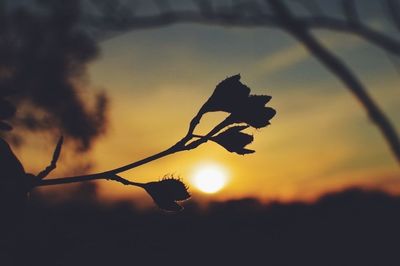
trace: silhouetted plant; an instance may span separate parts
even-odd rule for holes
[[[210,97],[191,121],[186,135],[180,140],[169,148],[144,159],[108,171],[92,174],[50,179],[44,180],[55,168],[60,155],[64,137],[60,138],[54,151],[50,165],[38,174],[34,175],[25,173],[22,166],[11,150],[6,142],[2,139],[2,157],[8,156],[8,165],[18,165],[14,169],[2,174],[11,181],[16,178],[15,182],[22,182],[13,189],[20,191],[14,195],[20,195],[22,201],[26,200],[27,193],[34,188],[40,186],[56,185],[102,179],[115,181],[126,185],[130,185],[142,188],[149,194],[157,205],[163,210],[176,212],[182,209],[178,202],[186,200],[190,197],[187,187],[181,180],[171,176],[166,176],[162,180],[146,183],[139,183],[131,181],[119,176],[120,173],[172,154],[182,151],[192,150],[204,143],[212,141],[222,146],[228,151],[243,155],[256,152],[245,148],[249,144],[253,141],[253,136],[243,132],[247,127],[260,128],[270,125],[270,120],[275,116],[276,112],[273,108],[265,106],[272,97],[264,95],[251,95],[248,87],[240,82],[240,75],[235,75],[227,78],[218,84]],[[195,134],[195,129],[205,114],[218,111],[227,112],[226,118],[214,127],[204,136]],[[0,118],[8,118],[15,112],[11,104],[2,100],[1,113]],[[7,183],[2,183],[2,188],[7,190]],[[11,127],[4,126],[4,130]]]

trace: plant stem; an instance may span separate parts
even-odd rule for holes
[[[227,126],[234,122],[230,116],[229,116],[215,127],[205,136],[193,135],[194,130],[201,118],[202,114],[200,111],[192,120],[190,124],[189,130],[185,137],[184,137],[174,145],[163,151],[143,159],[117,168],[99,173],[78,176],[64,177],[44,180],[44,179],[37,180],[33,187],[42,186],[56,185],[104,179],[113,180],[128,185],[142,186],[142,184],[129,181],[118,176],[117,174],[137,167],[150,162],[181,151],[193,149],[206,142],[215,134]],[[188,144],[193,137],[197,137],[198,139]]]
[[[114,180],[117,174],[137,167],[150,162],[172,154],[186,149],[183,145],[182,147],[180,141],[178,143],[171,147],[163,151],[143,159],[120,167],[110,170],[98,173],[78,176],[66,177],[58,178],[43,180],[39,180],[34,186],[44,186],[65,184],[95,180],[104,179],[110,179]]]

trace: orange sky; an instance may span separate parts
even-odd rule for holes
[[[378,130],[369,122],[363,109],[337,79],[328,72],[297,43],[279,31],[260,29],[230,29],[193,25],[179,25],[160,29],[131,32],[101,43],[102,57],[90,66],[90,79],[94,89],[105,89],[111,99],[110,114],[110,126],[106,135],[101,137],[90,154],[78,158],[66,151],[62,155],[59,168],[52,176],[60,176],[71,172],[73,163],[85,161],[88,156],[95,164],[92,171],[102,171],[149,156],[171,146],[185,134],[189,122],[203,103],[211,94],[216,84],[228,76],[241,73],[242,81],[252,89],[252,93],[273,95],[269,104],[279,112],[268,128],[250,131],[256,137],[250,148],[257,150],[254,154],[243,156],[232,154],[213,143],[207,143],[193,151],[176,154],[125,173],[121,176],[138,181],[148,181],[160,178],[168,173],[175,173],[190,185],[190,177],[197,166],[205,162],[220,164],[230,172],[230,181],[221,192],[206,196],[198,195],[192,185],[192,191],[198,199],[225,199],[251,196],[266,200],[301,200],[313,198],[325,192],[356,185],[387,189],[400,192],[399,168]],[[398,89],[399,77],[390,62],[380,55],[380,51],[356,38],[324,32],[319,35],[323,42],[345,60],[361,78],[398,128],[400,124],[398,101],[400,94]],[[45,135],[36,135],[29,142],[30,147],[17,151],[29,171],[36,171],[46,165],[51,153],[50,138]],[[140,190],[105,181],[100,183],[100,195],[106,199],[143,197],[145,193]],[[205,118],[201,127],[205,130],[224,116],[216,113]]]

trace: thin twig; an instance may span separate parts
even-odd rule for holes
[[[347,20],[351,25],[351,26],[356,27],[361,24],[361,21],[359,15],[357,11],[355,0],[342,0],[342,5],[343,11]]]
[[[123,184],[124,185],[130,185],[139,187],[143,188],[144,186],[144,184],[142,183],[134,182],[121,177],[122,176],[116,175],[111,175],[113,176],[109,176],[108,180],[112,180]]]
[[[58,141],[54,151],[53,154],[53,156],[50,165],[46,167],[43,171],[42,171],[36,176],[40,179],[43,179],[49,175],[55,168],[56,170],[56,165],[60,155],[63,142],[63,136],[61,136]]]
[[[150,162],[181,151],[187,151],[193,149],[206,142],[217,133],[234,122],[230,116],[229,116],[211,130],[207,135],[203,136],[193,135],[194,129],[199,122],[202,116],[199,112],[191,121],[188,132],[185,137],[184,137],[174,145],[163,151],[143,159],[117,168],[110,170],[98,173],[85,175],[66,177],[57,178],[45,180],[40,180],[35,183],[35,186],[43,186],[56,185],[80,182],[105,179],[112,180],[128,185],[141,186],[140,183],[132,182],[117,175],[120,173],[137,167]],[[200,139],[190,142],[194,137],[198,138]]]
[[[400,4],[394,0],[386,0],[386,1],[388,12],[394,24],[398,31],[400,31]]]
[[[333,18],[325,17],[313,17],[311,18],[298,18],[298,22],[311,29],[320,29],[333,30],[342,32],[347,33],[351,33],[366,40],[379,47],[393,54],[400,55],[400,41],[387,35],[383,33],[362,25],[358,25],[358,27],[353,27],[349,26],[347,22],[342,20]]]
[[[116,175],[120,173],[137,167],[150,162],[183,150],[182,148],[175,145],[161,152],[143,159],[126,165],[110,170],[98,173],[85,175],[57,178],[45,180],[41,180],[36,183],[35,186],[43,186],[64,184],[71,183],[81,182],[94,180],[105,179],[112,179]]]
[[[223,129],[228,126],[235,122],[234,121],[231,116],[228,116],[228,117],[212,129],[209,133],[202,137],[201,136],[195,135],[202,138],[200,138],[186,145],[186,149],[189,150],[197,148],[200,145],[206,142]]]

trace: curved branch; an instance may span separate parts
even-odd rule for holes
[[[278,28],[282,27],[279,16],[273,15],[259,8],[248,15],[239,15],[236,11],[230,16],[216,12],[215,10],[210,11],[209,9],[199,7],[200,10],[176,10],[166,11],[153,15],[133,16],[128,18],[124,17],[123,21],[105,19],[100,16],[86,16],[83,22],[95,28],[101,29],[102,33],[96,36],[99,41],[104,41],[120,35],[126,32],[141,29],[164,27],[178,23],[191,23],[209,25],[217,25],[225,27],[274,27]],[[400,40],[391,37],[384,33],[373,29],[366,26],[361,23],[350,23],[346,20],[338,19],[326,16],[312,16],[310,17],[296,17],[296,22],[309,29],[321,29],[339,31],[356,35],[393,54],[400,55]]]
[[[342,0],[342,5],[343,11],[345,15],[348,22],[356,26],[357,26],[362,23],[361,22],[359,15],[357,11],[355,0]]]
[[[390,15],[393,22],[398,31],[400,31],[400,4],[394,0],[386,0],[386,2],[388,10],[389,15]]]
[[[382,111],[375,103],[362,84],[361,81],[356,78],[344,63],[340,59],[336,57],[320,44],[311,34],[303,33],[297,33],[293,35],[302,42],[312,54],[343,82],[347,87],[356,97],[365,108],[367,111],[370,118],[378,127],[388,143],[398,162],[400,163],[400,141],[397,133],[394,127],[386,116]]]
[[[354,34],[372,43],[385,50],[397,55],[400,55],[400,41],[385,34],[359,24],[357,27],[351,26],[345,21],[333,18],[323,17],[314,17],[310,18],[298,18],[299,22],[304,26],[310,29],[321,29],[334,30]]]
[[[282,25],[286,31],[297,39],[327,68],[338,77],[355,96],[365,108],[370,118],[376,125],[379,129],[388,143],[398,162],[400,163],[400,141],[397,133],[394,127],[386,116],[375,103],[367,92],[360,80],[357,79],[348,68],[345,63],[335,56],[321,44],[317,40],[309,31],[308,28],[298,24],[296,20],[292,15],[287,7],[283,3],[278,0],[268,0],[277,13],[282,19]]]

